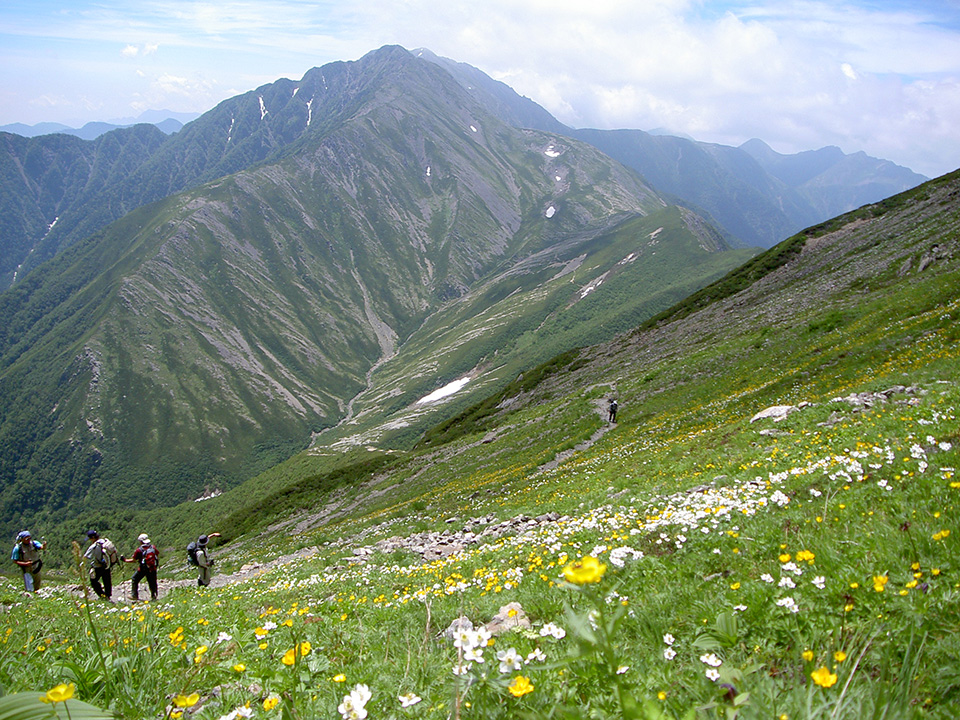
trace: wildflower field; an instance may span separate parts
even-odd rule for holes
[[[77,593],[78,581],[51,583],[31,598],[21,595],[13,577],[0,589],[0,686],[0,718],[85,717],[230,719],[397,718],[954,718],[960,715],[960,475],[960,359],[958,271],[947,266],[916,281],[874,287],[855,304],[795,312],[789,323],[774,324],[759,313],[735,332],[641,362],[636,348],[618,349],[578,372],[590,380],[556,384],[478,432],[399,456],[360,484],[319,491],[312,505],[337,502],[343,511],[315,524],[247,534],[217,552],[220,573],[287,554],[292,558],[213,588],[177,587],[154,602],[109,604]],[[621,401],[621,421],[611,426],[595,411],[614,390]],[[450,542],[427,560],[408,541],[425,536]],[[754,418],[770,405],[791,407],[781,420]],[[162,567],[166,577],[188,577],[179,557]]]

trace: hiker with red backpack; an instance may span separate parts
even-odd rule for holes
[[[157,572],[159,561],[159,555],[157,549],[151,542],[147,534],[143,533],[138,536],[139,545],[130,559],[121,555],[121,560],[128,563],[138,562],[139,566],[132,578],[131,597],[133,601],[139,601],[139,582],[146,578],[151,594],[151,600],[157,600],[158,594]]]

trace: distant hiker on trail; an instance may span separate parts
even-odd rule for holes
[[[131,581],[131,598],[135,601],[139,600],[139,582],[146,578],[151,594],[151,600],[157,600],[158,594],[157,572],[159,559],[157,548],[152,544],[147,534],[143,533],[138,536],[139,545],[131,558],[121,556],[121,560],[128,563],[138,562],[139,566]]]
[[[198,585],[204,587],[209,585],[212,577],[214,560],[207,555],[207,547],[209,538],[220,537],[220,533],[216,532],[207,535],[201,535],[195,543],[191,543],[188,547],[188,560],[199,568]]]
[[[40,589],[42,561],[40,557],[40,551],[46,548],[46,542],[33,541],[30,531],[24,530],[18,534],[16,543],[12,552],[11,558],[20,568],[23,574],[24,587],[27,593]]]
[[[112,566],[120,562],[115,545],[108,538],[101,538],[96,530],[89,530],[86,535],[90,540],[90,544],[83,556],[89,560],[90,568],[89,572],[91,585],[96,594],[112,603]]]
[[[610,397],[609,401],[608,412],[608,419],[610,423],[616,423],[616,417],[618,406],[616,399]]]

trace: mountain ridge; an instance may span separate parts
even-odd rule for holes
[[[667,229],[648,227],[668,205],[633,173],[585,143],[540,131],[514,129],[483,108],[444,71],[397,48],[386,48],[359,64],[342,64],[253,91],[183,129],[163,151],[189,155],[191,134],[219,137],[219,148],[237,139],[238,155],[206,164],[200,147],[192,178],[246,158],[246,168],[145,205],[67,247],[0,297],[0,469],[4,518],[27,518],[44,508],[62,517],[80,505],[173,503],[208,486],[229,487],[340,420],[380,363],[399,352],[436,312],[448,305],[461,325],[484,312],[501,315],[496,324],[473,328],[470,343],[450,336],[429,362],[437,376],[508,362],[512,353],[565,350],[588,321],[559,268],[572,262],[608,280],[600,292],[630,292],[616,323],[634,323],[651,281],[631,264],[610,272],[647,234],[656,233],[660,284],[680,282],[671,300],[749,256],[730,252],[691,214],[671,216]],[[405,385],[389,406],[412,402],[430,378]],[[538,343],[537,326],[558,321],[563,325],[554,340]],[[186,182],[177,165],[155,181],[159,185]],[[49,477],[39,498],[29,490],[40,472]],[[365,418],[392,408],[365,404]],[[693,252],[699,265],[684,277]],[[155,155],[132,175],[147,173]],[[521,304],[534,301],[538,319]]]

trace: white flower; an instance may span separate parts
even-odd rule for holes
[[[673,645],[675,641],[675,637],[668,633],[663,636],[663,642],[668,645]]]
[[[712,681],[716,682],[719,678],[719,672],[714,668],[708,668],[705,672],[706,677]]]
[[[749,608],[745,605],[739,604],[741,605],[737,605],[733,608],[735,612],[743,612],[745,611]]]
[[[528,664],[534,661],[542,662],[546,661],[546,656],[540,648],[536,648],[536,649],[528,654],[524,662]]]
[[[771,574],[765,573],[760,576],[763,581],[768,583],[772,583],[776,581],[774,579]]]
[[[467,666],[458,664],[453,667],[452,671],[455,676],[462,676],[468,674],[469,671]]]
[[[362,684],[358,684],[349,695],[344,696],[343,702],[338,706],[338,710],[341,714],[344,720],[362,720],[367,717],[367,712],[365,708],[366,703],[371,699],[372,695],[367,685]]]
[[[263,627],[264,629],[269,631],[270,630],[276,629],[277,627],[276,623],[272,622],[273,621],[269,621],[265,623],[264,623]]]
[[[624,674],[629,670],[629,666],[626,666],[622,665],[617,668],[616,674],[620,675]]]
[[[711,653],[700,656],[700,660],[705,664],[709,665],[712,667],[718,667],[722,664],[722,660],[717,657],[714,653]]]
[[[564,629],[551,622],[544,625],[540,631],[540,635],[544,637],[551,636],[556,639],[563,639],[566,633]]]
[[[397,696],[402,708],[410,707],[420,702],[423,699],[412,692],[405,695]]]
[[[825,576],[817,576],[810,582],[820,589],[825,589]]]
[[[238,706],[235,711],[237,718],[249,718],[253,716],[253,709],[247,706]]]
[[[799,608],[795,601],[792,597],[787,596],[776,601],[777,605],[788,609],[792,612],[795,613],[799,612]]]
[[[472,661],[478,663],[484,663],[485,661],[482,655],[484,649],[473,647],[464,648],[463,657],[465,661]]]
[[[522,658],[518,653],[515,648],[511,647],[506,650],[497,652],[497,658],[500,662],[499,667],[500,674],[504,674],[515,670],[520,670],[522,666]]]
[[[818,497],[822,495],[820,491],[815,488],[810,488],[809,493],[814,497]]]
[[[796,586],[795,582],[791,578],[787,577],[782,577],[778,584],[779,587],[795,588]]]
[[[220,632],[217,637],[216,642],[218,643],[222,642],[226,642],[232,640],[232,636],[225,632]]]
[[[677,654],[675,650],[671,647],[667,647],[663,653],[664,658],[669,661],[673,659]]]

